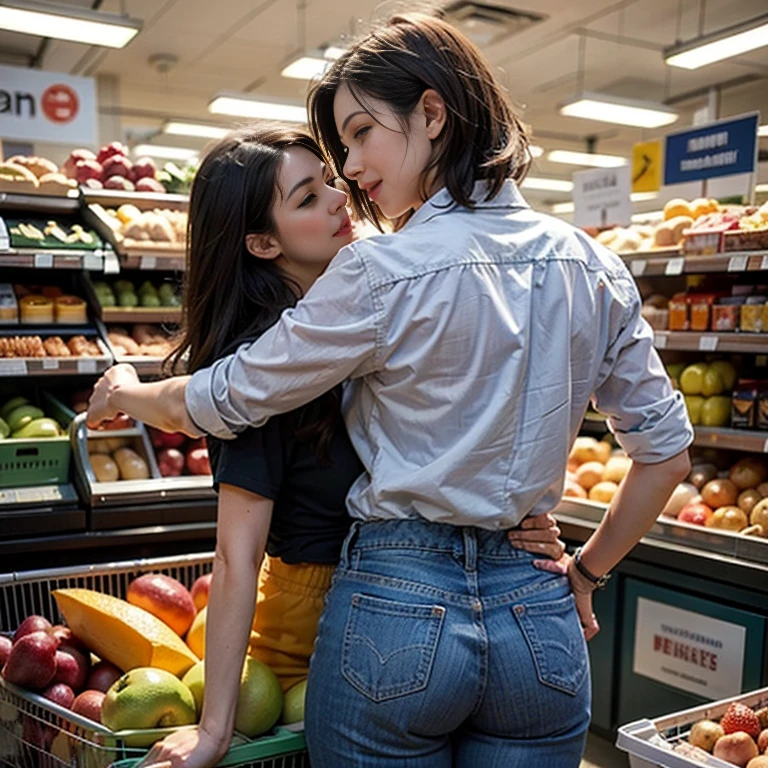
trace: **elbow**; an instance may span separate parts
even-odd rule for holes
[[[665,469],[671,481],[676,484],[683,482],[687,479],[691,471],[691,463],[688,450],[686,449],[676,455],[667,461]]]

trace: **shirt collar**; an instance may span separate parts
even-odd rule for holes
[[[486,200],[489,187],[489,182],[482,180],[475,182],[470,198],[474,202],[477,209],[499,208],[503,209],[522,208],[528,208],[529,206],[513,180],[507,179],[496,196],[490,200]],[[407,222],[404,228],[409,228],[425,222],[437,216],[450,212],[459,206],[452,197],[447,187],[443,187],[424,203]]]

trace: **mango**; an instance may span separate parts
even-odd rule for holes
[[[10,429],[8,425],[4,419],[0,418],[0,439],[4,439],[8,437],[10,433]]]
[[[21,406],[29,404],[29,400],[27,398],[20,396],[10,398],[0,409],[0,417],[7,421],[12,411]]]
[[[153,667],[165,670],[180,677],[199,659],[169,626],[145,610],[118,598],[87,589],[63,589],[52,592],[60,611],[73,633],[79,638],[97,655],[125,671],[141,667]]]
[[[38,418],[28,422],[23,426],[12,434],[13,439],[51,438],[60,436],[61,432],[58,423],[50,418],[45,417]]]
[[[27,404],[19,406],[11,411],[6,420],[11,431],[11,433],[15,433],[31,421],[43,418],[45,414],[42,410],[32,405]]]

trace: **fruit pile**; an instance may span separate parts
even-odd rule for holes
[[[134,438],[126,437],[101,437],[88,439],[88,446],[89,460],[97,482],[114,482],[122,480],[145,480],[150,478],[151,474],[146,460],[131,446],[134,442]]]
[[[205,438],[193,440],[180,433],[168,433],[149,427],[149,431],[152,444],[155,450],[158,469],[163,477],[179,476],[184,474],[195,475],[211,475],[211,469],[208,450]]]
[[[38,335],[24,336],[0,337],[0,358],[34,358],[57,357],[100,357],[104,354],[96,342],[88,340],[85,336],[79,335],[72,337],[66,342],[59,336],[42,337]]]
[[[146,279],[137,290],[132,280],[120,279],[111,284],[104,281],[97,281],[92,285],[102,307],[110,307],[133,308],[138,306],[150,308],[169,307],[177,308],[181,306],[181,300],[173,285],[169,282],[162,282],[158,286]]]
[[[12,636],[0,635],[0,666],[4,680],[37,693],[61,706],[116,731],[188,725],[199,721],[204,694],[203,642],[211,573],[198,578],[189,591],[181,582],[161,573],[148,573],[131,581],[125,600],[89,589],[65,588],[52,592],[65,623],[53,627],[45,617],[34,615],[24,619]],[[252,738],[269,731],[281,717],[290,722],[303,719],[303,683],[293,687],[284,700],[277,677],[267,666],[253,658],[245,659],[236,713],[235,729]],[[35,744],[50,751],[57,730],[40,722]]]
[[[733,702],[728,708],[719,721],[707,720],[698,721],[692,726],[688,739],[688,744],[693,750],[687,749],[681,744],[677,751],[684,752],[692,757],[699,757],[704,763],[709,755],[742,768],[768,768],[768,706],[755,710],[741,703]]]
[[[59,437],[66,434],[66,430],[53,418],[45,415],[44,411],[31,403],[28,399],[22,396],[14,396],[6,402],[0,409],[0,440],[11,439],[31,439]]]
[[[135,324],[129,334],[128,329],[117,326],[110,326],[108,330],[108,339],[117,357],[143,356],[164,358],[170,354],[173,349],[173,344],[168,335],[159,325]]]
[[[17,248],[35,248],[58,249],[70,247],[79,250],[86,248],[95,248],[101,246],[101,242],[97,234],[91,229],[85,230],[81,224],[76,221],[31,218],[19,219],[7,217],[4,220],[8,230],[12,247]]]
[[[61,169],[67,178],[74,179],[76,183],[92,189],[105,189],[159,193],[164,193],[167,189],[156,179],[157,169],[152,158],[141,158],[134,163],[127,157],[128,151],[121,142],[113,142],[102,147],[97,154],[85,149],[76,149],[71,152]]]
[[[577,437],[569,455],[563,496],[567,497],[584,498],[597,502],[610,503],[618,489],[619,484],[629,470],[632,462],[623,451],[613,449],[610,443],[590,437]]]
[[[15,155],[0,164],[0,183],[7,192],[21,192],[36,191],[46,194],[65,195],[71,190],[76,188],[76,184],[59,171],[56,165],[44,157]]]
[[[700,362],[691,365],[677,364],[669,365],[667,369],[674,386],[683,393],[688,414],[692,424],[713,427],[729,426],[731,416],[731,392],[736,382],[737,374],[733,364],[724,360],[717,360],[710,363]]]
[[[183,248],[186,240],[187,212],[165,208],[156,208],[152,210],[142,211],[132,204],[123,204],[115,210],[96,205],[92,206],[120,240],[127,246],[150,243],[174,247]]]

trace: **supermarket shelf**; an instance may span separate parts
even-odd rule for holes
[[[124,203],[130,203],[141,207],[141,203],[150,204],[154,207],[159,203],[169,207],[184,208],[189,205],[189,195],[161,193],[130,192],[118,190],[96,190],[81,188],[82,196],[86,204],[98,203],[104,206],[114,207]]]
[[[758,432],[740,429],[708,427],[698,427],[694,428],[695,435],[693,444],[697,446],[760,453],[768,453],[768,432]]]
[[[24,358],[0,358],[0,377],[45,376],[100,374],[106,371],[112,364],[112,357],[107,355],[96,357],[66,357]]]
[[[52,250],[10,249],[0,253],[0,267],[15,267],[45,269],[70,269],[96,271],[102,271],[104,267],[104,251],[100,249],[96,250]]]
[[[104,323],[144,323],[177,324],[181,322],[182,313],[181,308],[167,307],[154,308],[138,307],[134,308],[128,307],[102,307],[99,312]]]
[[[145,271],[184,271],[186,258],[184,250],[178,250],[168,253],[161,253],[149,250],[145,252],[131,250],[130,254],[122,251],[119,256],[120,265],[122,269],[135,269]]]
[[[79,193],[78,189],[73,189],[65,196],[58,196],[30,193],[26,194],[12,193],[0,193],[0,209],[35,212],[56,213],[73,213],[78,211],[80,206]]]
[[[768,334],[744,333],[708,333],[677,331],[654,331],[654,346],[658,349],[689,351],[759,353],[768,353]]]
[[[629,264],[630,270],[635,277],[668,276],[683,274],[716,273],[735,273],[768,270],[768,253],[764,251],[745,251],[724,253],[707,256],[683,255],[678,251],[655,252],[627,254],[621,257]]]
[[[140,377],[159,377],[162,373],[162,369],[164,358],[154,357],[130,356],[116,356],[115,363],[126,363],[132,365]]]

